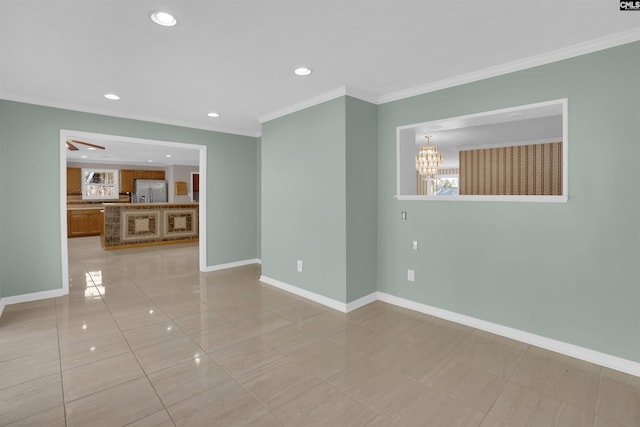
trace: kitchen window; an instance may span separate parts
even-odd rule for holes
[[[86,169],[82,168],[82,199],[119,199],[119,177],[118,170],[112,169]]]

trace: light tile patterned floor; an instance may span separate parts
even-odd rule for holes
[[[18,426],[295,426],[464,426],[503,427],[541,426],[640,427],[640,379],[479,331],[382,303],[374,303],[346,315],[259,283],[259,265],[202,274],[197,271],[197,249],[195,245],[102,252],[96,238],[78,238],[69,240],[71,288],[68,296],[50,300],[8,306],[0,320],[0,425]]]

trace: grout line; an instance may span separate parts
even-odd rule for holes
[[[170,316],[148,296],[148,294],[137,284],[139,279],[132,279],[131,284],[137,288],[145,297],[150,303],[154,305],[156,309],[161,311],[173,325],[193,343],[202,350],[204,355],[209,358],[218,366],[237,384],[247,393],[255,399],[267,412],[269,414],[283,424],[284,424],[270,409],[246,388],[239,381],[236,377],[240,377],[246,373],[255,370],[262,369],[264,365],[252,367],[235,376],[230,373],[229,370],[216,361],[212,354],[215,350],[211,353],[205,350],[199,343],[195,341],[191,334],[185,333],[187,332],[174,321],[186,315],[182,314],[176,317]],[[149,376],[161,371],[172,368],[179,364],[187,362],[192,359],[184,360],[173,364],[167,367],[149,374],[146,373],[131,346],[131,345],[124,335],[120,325],[115,319],[111,310],[104,299],[105,295],[100,294],[103,303],[106,307],[111,317],[115,322],[119,332],[127,344],[127,346],[136,359],[137,362],[145,376],[149,382],[165,410],[174,424],[177,424],[167,409],[158,392],[149,378]],[[479,412],[484,412],[483,417],[481,422],[484,422],[493,408],[504,392],[506,386],[511,381],[519,367],[522,364],[526,354],[532,347],[531,345],[527,345],[525,349],[515,358],[516,362],[513,369],[503,379],[505,380],[504,384],[498,393],[496,398],[486,412],[485,411],[481,411],[463,402],[462,403],[471,408]],[[181,278],[191,275],[187,273],[172,276],[168,276],[170,281],[171,289],[180,289],[190,296],[193,296],[195,301],[197,301],[205,307],[211,307],[207,302],[202,300],[201,297],[196,294],[191,294],[185,286],[184,288],[179,284]],[[287,354],[284,354],[267,342],[262,341],[261,337],[264,335],[292,325],[298,324],[305,330],[312,331],[301,325],[301,322],[297,321],[290,321],[289,325],[285,325],[277,328],[262,332],[255,332],[251,333],[252,336],[259,339],[270,348],[272,348],[278,353],[290,360],[297,365],[298,363]],[[298,394],[281,405],[289,404],[292,401],[299,398],[314,389],[321,384],[326,384],[334,388],[339,391],[344,395],[359,402],[359,401],[356,397],[341,389],[330,384],[328,381],[333,375],[325,379],[321,378],[316,375],[309,374],[310,377],[318,378],[320,381],[317,385],[303,392]],[[267,313],[273,313],[277,314],[278,310],[300,301],[306,301],[303,299],[299,299],[295,296],[291,303],[284,304],[281,306],[269,309],[260,313],[251,315],[251,317],[263,315]],[[346,317],[347,321],[365,328],[370,329],[372,328],[367,325],[367,320],[373,319],[388,311],[384,310],[382,311],[373,313],[372,315],[366,317],[364,323],[354,321]],[[394,340],[401,337],[403,334],[421,327],[419,326],[425,322],[429,322],[430,317],[425,319],[421,319],[415,327],[402,331],[402,335],[397,336],[386,343],[377,347],[379,349],[389,345]],[[321,340],[312,343],[302,349],[296,350],[299,351],[313,346],[324,340],[331,340],[331,337],[341,333],[345,329],[340,329],[327,335],[323,335]],[[59,355],[61,350],[60,343],[60,332],[59,325],[57,322],[59,308],[56,304],[56,328],[58,335],[58,347]],[[466,340],[477,330],[470,326],[465,328],[466,332],[460,335]],[[225,319],[220,325],[235,321],[242,321],[243,317],[244,316],[234,317],[235,318]],[[450,358],[453,351],[460,348],[463,344],[464,340],[462,340],[456,344],[447,357]],[[598,385],[597,389],[599,394],[603,376],[603,372],[601,368],[598,380]],[[225,380],[225,382],[215,387],[211,387],[198,393],[199,395],[229,382]],[[377,412],[365,404],[360,402],[365,407],[374,412],[377,416],[385,410]],[[308,319],[311,319],[316,316],[320,316],[329,310],[324,310],[315,314]],[[450,396],[449,393],[441,392],[451,399],[460,402],[460,400]],[[233,284],[233,280],[229,281],[226,277],[222,283],[226,285],[230,283]],[[366,356],[356,351],[360,356],[362,358],[366,358],[368,359],[372,352],[371,352]],[[132,330],[139,328],[142,328],[155,325],[154,324],[146,325],[138,326]],[[225,298],[225,294],[221,296],[210,296],[210,298]],[[222,348],[238,344],[237,343],[225,344]],[[211,308],[212,311],[218,314],[222,314],[217,309]],[[205,328],[202,331],[217,327],[218,325]],[[65,423],[66,421],[66,406],[63,400],[63,404],[65,411]],[[475,366],[467,362],[461,361],[460,363],[468,364],[471,366]],[[192,397],[188,397],[179,401],[181,402]],[[491,341],[500,345],[502,342]],[[190,316],[198,313],[193,313],[192,314],[188,314],[185,316]],[[216,273],[200,273],[207,275]],[[596,413],[594,408],[594,423]],[[308,372],[307,370],[302,367],[303,371]],[[436,325],[442,326],[441,322]],[[475,368],[480,369],[485,372],[483,368]],[[200,334],[200,331],[193,335]],[[124,323],[122,327],[127,327]],[[62,375],[62,365],[60,369]],[[337,372],[343,372],[343,368],[341,370]],[[63,391],[63,398],[64,400],[64,389]],[[153,414],[149,414],[144,417],[146,417]],[[386,409],[388,405],[384,407]],[[161,322],[156,323],[160,324]]]
[[[120,325],[115,318],[109,306],[104,299],[104,295],[102,293],[98,292],[100,296],[101,300],[116,326],[127,345],[132,355],[136,361],[143,375],[134,379],[97,391],[93,394],[119,386],[139,379],[145,377],[162,406],[175,426],[176,424],[159,395],[153,384],[149,378],[147,373],[144,369],[126,337]],[[138,421],[153,414],[153,413],[145,415],[137,420],[135,420],[128,424]],[[138,286],[134,281],[134,286],[138,287]],[[90,275],[92,282],[94,278]],[[145,297],[149,299],[146,294],[145,292]]]
[[[597,427],[596,422],[597,422],[598,412],[598,408],[600,400],[600,396],[601,392],[600,392],[604,371],[602,371],[606,368],[601,367],[600,370],[598,378],[598,384],[596,388],[596,395],[595,406],[593,409],[593,427]]]
[[[62,367],[62,361],[60,339],[60,333],[58,319],[58,311],[57,298],[54,302],[54,307],[56,326],[56,330],[58,345],[58,352],[60,371],[60,376],[62,399],[62,403],[65,426],[68,426],[67,413],[65,396],[64,389],[64,383]]]

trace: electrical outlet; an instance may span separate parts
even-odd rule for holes
[[[303,267],[303,263],[302,260],[297,260],[297,270],[298,272],[302,272]]]
[[[415,281],[415,275],[414,270],[409,269],[407,272],[407,280],[413,282]]]
[[[419,241],[415,240],[412,242],[412,246],[413,250],[417,251],[418,249],[418,242]]]

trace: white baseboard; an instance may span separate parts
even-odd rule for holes
[[[603,353],[593,350],[531,333],[501,325],[413,301],[377,291],[377,299],[384,302],[437,317],[509,338],[572,357],[629,374],[640,377],[640,363]]]
[[[360,298],[356,300],[350,302],[346,304],[346,312],[348,313],[359,308],[369,304],[378,300],[377,292],[373,292]]]
[[[211,272],[231,268],[243,266],[253,264],[257,264],[255,263],[261,264],[261,260],[256,258],[254,259],[250,259],[233,262],[222,264],[215,265],[211,266],[207,266],[204,271],[207,272]]]
[[[344,303],[310,291],[289,284],[266,276],[261,276],[259,280],[262,282],[302,297],[326,306],[344,313],[350,312],[377,300],[377,292],[374,292],[358,299],[348,303]]]
[[[494,323],[458,313],[431,306],[381,292],[375,292],[348,303],[341,302],[333,299],[286,283],[266,276],[260,276],[259,281],[326,306],[344,313],[350,312],[377,300],[408,309],[430,315],[502,336],[602,366],[636,376],[640,377],[640,363],[575,345]],[[0,317],[6,305],[39,300],[66,295],[65,289],[52,290],[0,298]],[[257,263],[257,259],[236,262],[209,267],[207,271],[213,271]]]
[[[258,279],[262,282],[283,290],[310,300],[345,313],[347,312],[347,304],[339,301],[289,284],[263,275]]]
[[[262,260],[261,258],[257,258],[256,261],[257,263],[261,265],[262,264]]]
[[[4,309],[7,305],[34,301],[63,296],[68,293],[63,289],[56,289],[54,290],[44,291],[0,298],[0,317]]]
[[[262,276],[258,279],[262,282],[342,312],[347,313],[377,300],[408,309],[419,312],[512,339],[612,369],[640,377],[640,363],[557,340],[461,314],[377,291],[349,303],[344,303],[324,296],[266,276]]]

